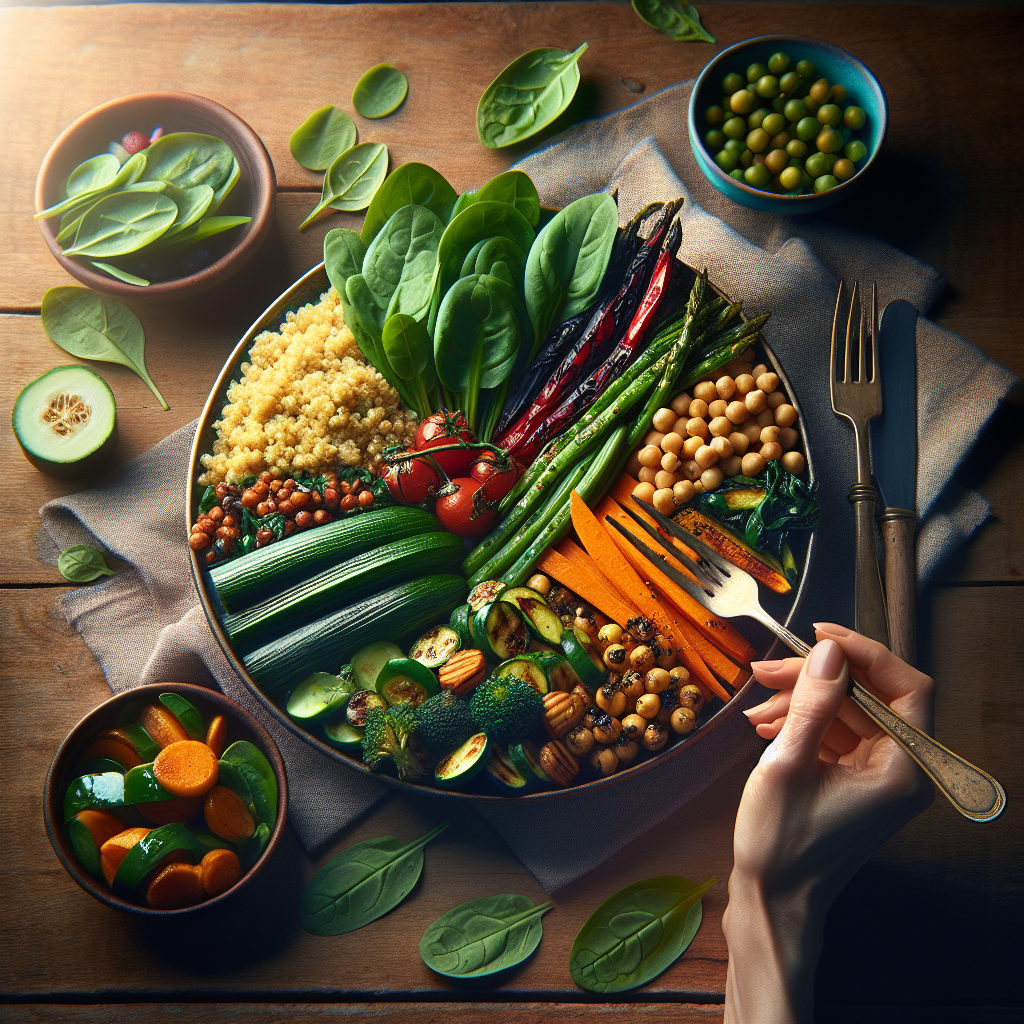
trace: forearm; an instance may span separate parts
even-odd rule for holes
[[[813,901],[807,892],[768,897],[758,883],[734,871],[729,884],[730,899],[723,925],[729,949],[729,961],[726,985],[725,1024],[809,1024],[813,1019],[813,981],[822,941],[822,919],[813,909]]]

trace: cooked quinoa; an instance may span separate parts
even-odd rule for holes
[[[288,314],[280,332],[264,332],[255,339],[239,380],[230,385],[220,419],[214,424],[218,435],[211,454],[203,455],[201,484],[235,483],[246,476],[267,471],[281,479],[303,470],[315,475],[349,465],[374,470],[381,464],[380,452],[387,446],[412,441],[418,424],[414,414],[402,407],[399,396],[372,365],[368,365],[346,325],[336,291],[332,288],[314,303]]]

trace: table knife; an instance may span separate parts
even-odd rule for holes
[[[881,319],[879,347],[883,393],[883,415],[872,423],[873,468],[885,505],[879,519],[884,550],[885,580],[890,647],[898,657],[913,665],[916,655],[916,560],[915,556],[917,463],[916,308],[904,299],[887,304]]]

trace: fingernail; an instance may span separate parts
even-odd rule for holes
[[[826,639],[819,642],[812,650],[807,662],[807,674],[812,678],[823,680],[830,680],[837,679],[841,674],[845,661],[845,657],[842,650],[834,640]]]
[[[813,623],[815,630],[828,633],[834,636],[846,637],[852,634],[853,630],[838,624],[832,623]]]
[[[772,673],[780,671],[784,666],[784,661],[758,661],[751,663],[751,668],[755,670],[759,670],[766,673]]]
[[[749,717],[762,712],[770,708],[774,703],[777,700],[778,694],[776,694],[760,705],[754,707],[746,710],[742,713]]]

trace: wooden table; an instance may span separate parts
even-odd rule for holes
[[[264,139],[277,169],[280,190],[275,230],[252,265],[211,297],[182,306],[133,303],[146,328],[148,366],[172,408],[162,413],[141,381],[109,363],[100,368],[116,394],[121,427],[119,459],[129,459],[197,416],[218,369],[242,332],[269,301],[320,258],[323,233],[359,218],[337,216],[300,235],[295,229],[319,192],[319,178],[297,166],[286,149],[289,134],[311,109],[331,101],[346,107],[356,77],[370,65],[388,60],[408,71],[411,93],[396,116],[365,127],[363,137],[388,142],[393,166],[414,158],[437,166],[459,190],[476,186],[511,162],[509,153],[486,151],[475,138],[475,100],[497,69],[527,48],[589,41],[579,116],[610,112],[696,72],[722,47],[750,35],[793,31],[833,41],[857,54],[879,75],[891,103],[890,137],[879,168],[859,196],[826,216],[867,229],[945,272],[951,287],[935,316],[1005,364],[1023,372],[1021,138],[1010,97],[1016,95],[1022,18],[1019,7],[707,3],[702,9],[718,44],[677,44],[655,34],[621,4],[289,5],[128,5],[0,10],[0,385],[4,418],[24,383],[67,358],[47,341],[38,318],[43,291],[70,282],[52,258],[31,218],[36,170],[53,137],[77,116],[110,97],[155,89],[186,89],[214,98],[242,115]],[[31,469],[5,428],[0,439],[5,498],[0,684],[2,820],[0,1018],[13,1021],[156,1021],[186,1016],[207,1021],[312,1021],[327,1013],[371,1019],[475,1021],[502,1011],[515,1021],[592,1020],[707,1021],[720,1019],[727,953],[720,926],[726,888],[720,883],[705,899],[705,922],[687,955],[657,981],[613,1005],[592,1000],[570,982],[567,951],[575,933],[598,902],[629,881],[664,873],[729,877],[732,819],[749,765],[744,765],[587,877],[555,894],[538,955],[497,984],[455,985],[432,974],[417,956],[418,938],[428,921],[461,900],[510,890],[541,899],[539,885],[477,818],[454,808],[451,828],[429,848],[423,880],[410,899],[387,917],[352,935],[318,939],[298,929],[294,907],[305,877],[339,848],[373,835],[416,835],[434,822],[437,808],[391,798],[310,862],[291,832],[270,868],[239,898],[215,914],[158,924],[106,909],[79,890],[53,856],[41,825],[41,783],[58,742],[84,713],[108,695],[101,669],[54,607],[67,585],[36,553],[37,507],[70,488]],[[817,986],[821,1021],[997,1021],[1019,1019],[1022,898],[1020,653],[1024,618],[1020,394],[997,417],[960,477],[992,502],[994,517],[945,568],[920,602],[920,661],[938,682],[937,735],[1001,778],[1010,807],[997,824],[967,824],[941,800],[878,852],[845,890],[830,916]]]

